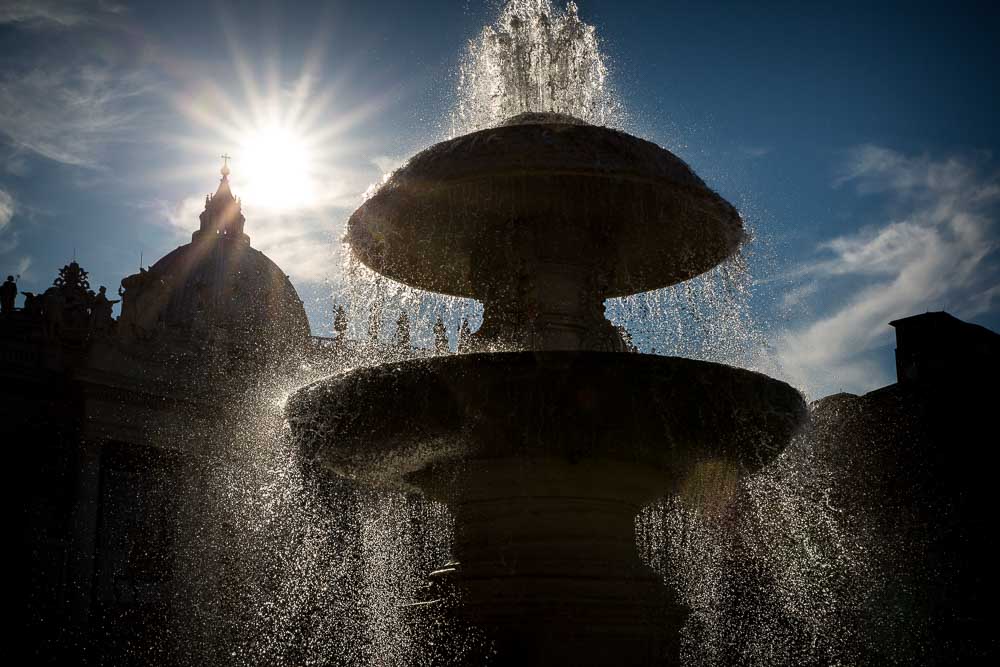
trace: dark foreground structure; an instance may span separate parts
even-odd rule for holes
[[[556,113],[522,113],[493,128],[476,131],[429,147],[401,167],[350,217],[347,238],[356,257],[374,271],[418,288],[482,300],[484,325],[473,335],[475,354],[406,362],[340,374],[297,391],[286,412],[297,444],[317,466],[376,488],[413,489],[446,504],[455,517],[454,561],[434,575],[438,594],[425,605],[445,607],[460,623],[479,628],[488,639],[486,655],[467,657],[462,664],[615,666],[677,665],[680,659],[679,634],[688,613],[637,554],[634,521],[643,506],[692,482],[711,484],[702,471],[720,464],[739,477],[754,473],[781,453],[807,415],[804,400],[793,387],[758,373],[702,361],[626,353],[625,341],[604,315],[604,299],[675,285],[707,271],[735,252],[744,236],[740,214],[670,151],[628,134]],[[453,664],[455,656],[415,656],[427,664]]]
[[[942,312],[930,312],[890,322],[896,330],[897,383],[861,396],[838,394],[818,401],[814,406],[815,447],[824,449],[835,463],[829,503],[842,510],[845,529],[857,528],[874,562],[891,575],[870,581],[868,599],[853,616],[868,664],[973,665],[992,663],[1000,650],[992,616],[998,592],[995,555],[997,551],[995,476],[992,451],[998,439],[996,413],[1000,372],[1000,335]]]
[[[219,543],[238,539],[238,528],[218,524],[207,509],[213,471],[231,468],[247,457],[237,450],[267,422],[266,408],[285,385],[295,386],[376,353],[375,345],[347,340],[342,327],[337,340],[311,337],[304,307],[289,279],[270,259],[250,245],[239,201],[232,195],[225,167],[216,194],[208,196],[192,241],[121,281],[120,299],[110,299],[105,288],[91,289],[87,272],[75,261],[61,269],[51,288],[40,294],[25,293],[21,308],[6,293],[0,327],[0,440],[11,455],[12,486],[20,509],[24,570],[19,574],[24,632],[16,640],[27,664],[96,664],[125,665],[218,663],[231,653],[233,619],[212,623],[192,615],[199,595],[210,598],[235,575],[225,553],[210,567],[182,559],[185,543],[204,533]],[[177,629],[197,625],[206,643],[191,647],[191,634]],[[111,307],[121,300],[121,316],[114,320]]]
[[[114,321],[107,292],[93,292],[80,265],[64,266],[51,289],[0,315],[0,433],[12,456],[11,476],[22,519],[22,632],[13,641],[26,663],[117,665],[261,664],[241,654],[241,619],[258,613],[251,605],[212,606],[244,578],[262,575],[219,549],[196,549],[202,562],[192,563],[185,542],[209,533],[216,543],[241,542],[240,527],[227,525],[205,505],[213,473],[239,465],[241,437],[281,414],[261,415],[275,383],[292,389],[377,352],[350,341],[310,338],[301,303],[282,271],[251,246],[225,174],[190,243],[122,282],[122,315]],[[524,664],[572,644],[611,665],[625,655],[638,664],[677,649],[659,631],[682,623],[686,614],[635,555],[632,515],[643,502],[665,490],[699,449],[739,463],[748,472],[777,453],[793,419],[782,417],[774,441],[749,460],[737,426],[760,432],[761,405],[792,400],[781,383],[772,384],[751,373],[687,360],[620,354],[616,334],[589,310],[582,328],[563,318],[558,299],[532,311],[523,291],[509,298],[495,281],[489,296],[497,306],[492,334],[557,349],[566,339],[587,350],[461,355],[427,361],[389,365],[313,389],[313,400],[354,401],[349,419],[316,424],[317,434],[336,432],[343,447],[326,451],[324,465],[372,484],[401,459],[386,456],[402,444],[445,443],[474,414],[482,415],[456,465],[449,450],[423,450],[402,480],[458,506],[457,554],[463,559],[433,573],[425,602],[463,595],[464,617],[489,626],[508,647],[508,662]],[[856,634],[862,664],[981,664],[997,652],[988,610],[997,596],[992,558],[996,551],[992,464],[1000,336],[943,313],[928,313],[896,321],[898,382],[863,396],[833,395],[812,405],[815,441],[836,463],[829,500],[893,575],[872,581],[867,598],[845,614],[843,629]],[[610,288],[577,279],[588,272],[556,260],[545,269],[567,290],[581,290],[585,309]],[[690,450],[644,446],[645,436],[665,427]],[[383,396],[409,395],[405,410],[372,410]],[[544,336],[518,319],[526,311],[552,326]],[[751,585],[734,605],[769,605]],[[292,631],[281,638],[291,655],[310,638]],[[734,403],[719,405],[719,385],[733,388]],[[524,457],[544,443],[548,460]],[[533,572],[508,567],[512,560],[532,564]],[[426,606],[412,609],[414,623],[426,618]],[[608,650],[615,645],[639,646],[631,654]],[[519,498],[494,493],[497,488],[519,489]],[[571,475],[551,460],[573,460]],[[649,395],[661,396],[663,408],[649,407]],[[736,235],[720,234],[722,253]],[[736,649],[724,664],[741,664]],[[427,460],[436,475],[420,474]],[[256,485],[235,492],[260,493]]]

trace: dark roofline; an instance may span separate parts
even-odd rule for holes
[[[915,322],[935,320],[942,323],[947,323],[953,326],[961,327],[971,331],[976,331],[977,335],[1000,338],[1000,334],[984,326],[962,320],[944,311],[928,311],[928,312],[899,319],[889,322],[889,325],[898,328],[899,324],[908,325]]]
[[[900,324],[906,324],[911,322],[920,320],[937,319],[944,321],[949,321],[964,324],[969,324],[965,322],[942,310],[943,311],[928,311],[924,313],[897,319],[889,322],[890,326],[896,327]]]

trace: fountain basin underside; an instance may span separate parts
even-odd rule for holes
[[[619,131],[565,120],[557,114],[537,114],[540,119],[482,130],[434,145],[411,159],[350,217],[347,236],[355,255],[375,271],[417,288],[492,302],[504,298],[496,293],[516,286],[516,280],[533,277],[539,264],[573,265],[596,277],[589,289],[600,300],[668,286],[704,273],[733,253],[743,238],[742,222],[735,208],[706,186],[680,158],[654,144]]]
[[[678,656],[678,632],[687,614],[635,551],[634,519],[643,504],[665,494],[699,488],[703,494],[725,492],[738,475],[758,469],[782,450],[806,414],[800,393],[783,383],[749,371],[681,358],[589,352],[522,352],[446,356],[355,370],[309,385],[291,398],[286,412],[294,435],[306,458],[323,468],[373,486],[419,490],[448,504],[455,517],[454,556],[459,563],[433,575],[428,597],[485,631],[496,649],[488,665],[626,665],[675,664]],[[434,604],[417,606],[414,614],[431,613]],[[479,656],[467,664],[484,664]]]
[[[417,487],[447,499],[477,490],[461,488],[461,479],[452,479],[449,470],[463,475],[471,468],[488,468],[490,461],[548,460],[578,467],[584,463],[613,464],[646,471],[653,489],[637,481],[634,502],[645,502],[666,492],[703,463],[726,461],[738,474],[756,471],[780,453],[807,412],[800,393],[788,385],[758,373],[714,363],[672,357],[590,352],[512,352],[445,356],[358,369],[324,379],[302,389],[290,399],[286,413],[297,442],[307,458],[340,475],[378,486]]]

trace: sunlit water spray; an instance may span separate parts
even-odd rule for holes
[[[814,422],[769,468],[751,479],[732,485],[725,497],[693,498],[683,496],[646,507],[637,520],[637,541],[645,559],[678,589],[693,613],[683,631],[685,665],[821,665],[854,664],[858,661],[857,610],[863,608],[876,568],[863,539],[845,527],[842,511],[830,503],[830,489],[838,483],[834,460],[815,445],[826,424]]]
[[[416,497],[358,489],[351,482],[308,475],[284,430],[281,397],[316,375],[307,372],[255,388],[225,425],[232,438],[221,458],[189,461],[201,484],[179,490],[189,499],[179,519],[181,539],[175,569],[185,575],[177,580],[174,636],[163,640],[189,661],[215,664],[412,665],[436,643],[451,651],[480,640],[469,634],[447,633],[432,624],[415,624],[407,612],[428,572],[449,560],[452,519],[443,507]],[[641,555],[674,586],[693,613],[683,631],[684,665],[856,665],[865,627],[859,612],[872,604],[873,586],[893,575],[901,556],[880,543],[879,527],[856,515],[846,518],[830,492],[848,482],[863,492],[867,479],[845,479],[827,432],[842,416],[833,412],[816,420],[769,469],[744,483],[712,484],[709,498],[693,486],[677,499],[647,506],[636,522],[637,541]]]
[[[441,506],[397,493],[363,491],[344,481],[309,479],[283,429],[280,397],[326,370],[309,368],[252,396],[247,403],[263,407],[232,421],[232,464],[207,471],[209,482],[186,554],[193,572],[212,569],[221,589],[215,598],[199,590],[189,618],[203,618],[202,628],[229,627],[232,638],[215,664],[417,665],[421,648],[434,641],[433,629],[410,623],[407,610],[427,572],[448,560],[452,520]],[[688,502],[683,499],[648,506],[637,522],[637,540],[645,559],[675,584],[693,613],[684,631],[686,665],[732,664],[777,665],[849,662],[853,655],[849,608],[864,599],[861,582],[872,573],[864,545],[843,527],[837,509],[827,503],[832,464],[816,451],[808,433],[795,442],[771,469],[743,483],[732,483],[728,497]],[[451,135],[492,127],[526,110],[566,113],[598,125],[624,128],[627,116],[610,83],[608,66],[594,28],[581,20],[573,2],[562,9],[547,0],[514,0],[470,43],[460,65],[456,105],[451,116]],[[678,286],[606,302],[609,320],[626,327],[640,350],[754,367],[767,342],[750,307],[751,274],[743,255],[738,254],[710,272]],[[341,367],[368,366],[420,353],[392,348],[397,318],[407,312],[412,348],[434,349],[432,327],[439,316],[447,325],[450,352],[457,349],[461,321],[477,329],[483,308],[474,301],[423,292],[378,276],[345,255],[344,280],[334,297],[350,311],[349,339],[385,344],[361,346]],[[217,632],[195,643],[203,652],[220,650]]]
[[[628,127],[625,107],[612,85],[608,61],[594,26],[581,20],[577,5],[571,1],[563,7],[548,0],[512,0],[504,5],[495,21],[469,42],[460,64],[449,137],[499,125],[512,116],[526,112],[554,112],[568,114],[594,124],[622,129]],[[608,319],[626,329],[641,352],[681,356],[767,370],[768,348],[750,303],[752,277],[747,252],[742,252],[701,276],[675,286],[605,302]],[[344,280],[334,298],[350,307],[354,334],[370,336],[373,320],[377,331],[391,341],[395,322],[401,311],[407,311],[416,344],[431,348],[432,325],[439,315],[447,325],[452,350],[456,350],[459,331],[464,319],[475,332],[482,319],[482,306],[474,301],[416,290],[384,278],[351,260],[349,249],[345,248]],[[365,198],[378,189],[374,184]]]
[[[351,257],[349,248],[344,248],[343,272],[344,280],[334,295],[334,301],[346,304],[349,309],[350,336],[359,340],[380,339],[390,348],[395,343],[397,323],[401,314],[406,313],[410,326],[410,347],[432,352],[435,348],[434,327],[439,316],[445,326],[450,351],[457,351],[463,322],[467,322],[470,331],[475,331],[482,322],[482,305],[474,300],[428,292],[411,287],[381,276]],[[385,362],[393,360],[393,353],[372,349],[371,354]]]
[[[623,107],[611,88],[606,56],[601,50],[595,28],[579,19],[577,5],[570,1],[563,9],[549,0],[512,0],[504,6],[495,22],[485,27],[477,38],[470,41],[459,69],[456,105],[452,115],[452,136],[496,126],[516,115],[527,112],[552,112],[570,115],[595,125],[623,127],[625,119]]]
[[[349,481],[312,474],[288,437],[283,422],[283,398],[292,389],[324,373],[303,369],[283,379],[276,378],[246,393],[239,409],[224,418],[226,432],[232,434],[217,458],[189,460],[190,478],[200,483],[178,489],[185,499],[179,518],[176,571],[185,575],[176,579],[173,634],[163,639],[163,647],[188,657],[181,662],[241,665],[412,665],[412,658],[436,638],[434,629],[407,623],[404,614],[427,572],[449,559],[452,520],[442,506],[417,497],[358,488]]]

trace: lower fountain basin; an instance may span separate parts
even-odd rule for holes
[[[306,458],[335,473],[378,487],[417,488],[446,500],[475,491],[461,488],[465,473],[493,461],[541,461],[569,463],[583,475],[582,484],[593,484],[593,471],[604,466],[632,470],[634,483],[621,491],[640,504],[664,494],[691,475],[720,462],[739,475],[757,470],[781,452],[807,413],[801,394],[789,385],[757,373],[714,363],[663,356],[590,352],[513,352],[446,356],[358,369],[321,380],[300,390],[290,399],[286,412],[293,434]]]
[[[717,493],[728,488],[738,475],[758,469],[782,451],[807,412],[801,395],[787,384],[750,371],[682,358],[594,352],[515,352],[447,356],[354,370],[307,386],[291,397],[286,412],[294,437],[308,461],[368,485],[414,489],[447,503],[454,517],[453,562],[431,574],[428,599],[415,602],[415,608],[456,617],[482,630],[491,643],[489,664],[497,667],[566,664],[594,667],[680,664],[679,631],[688,612],[635,551],[634,520],[642,505],[666,493]]]

